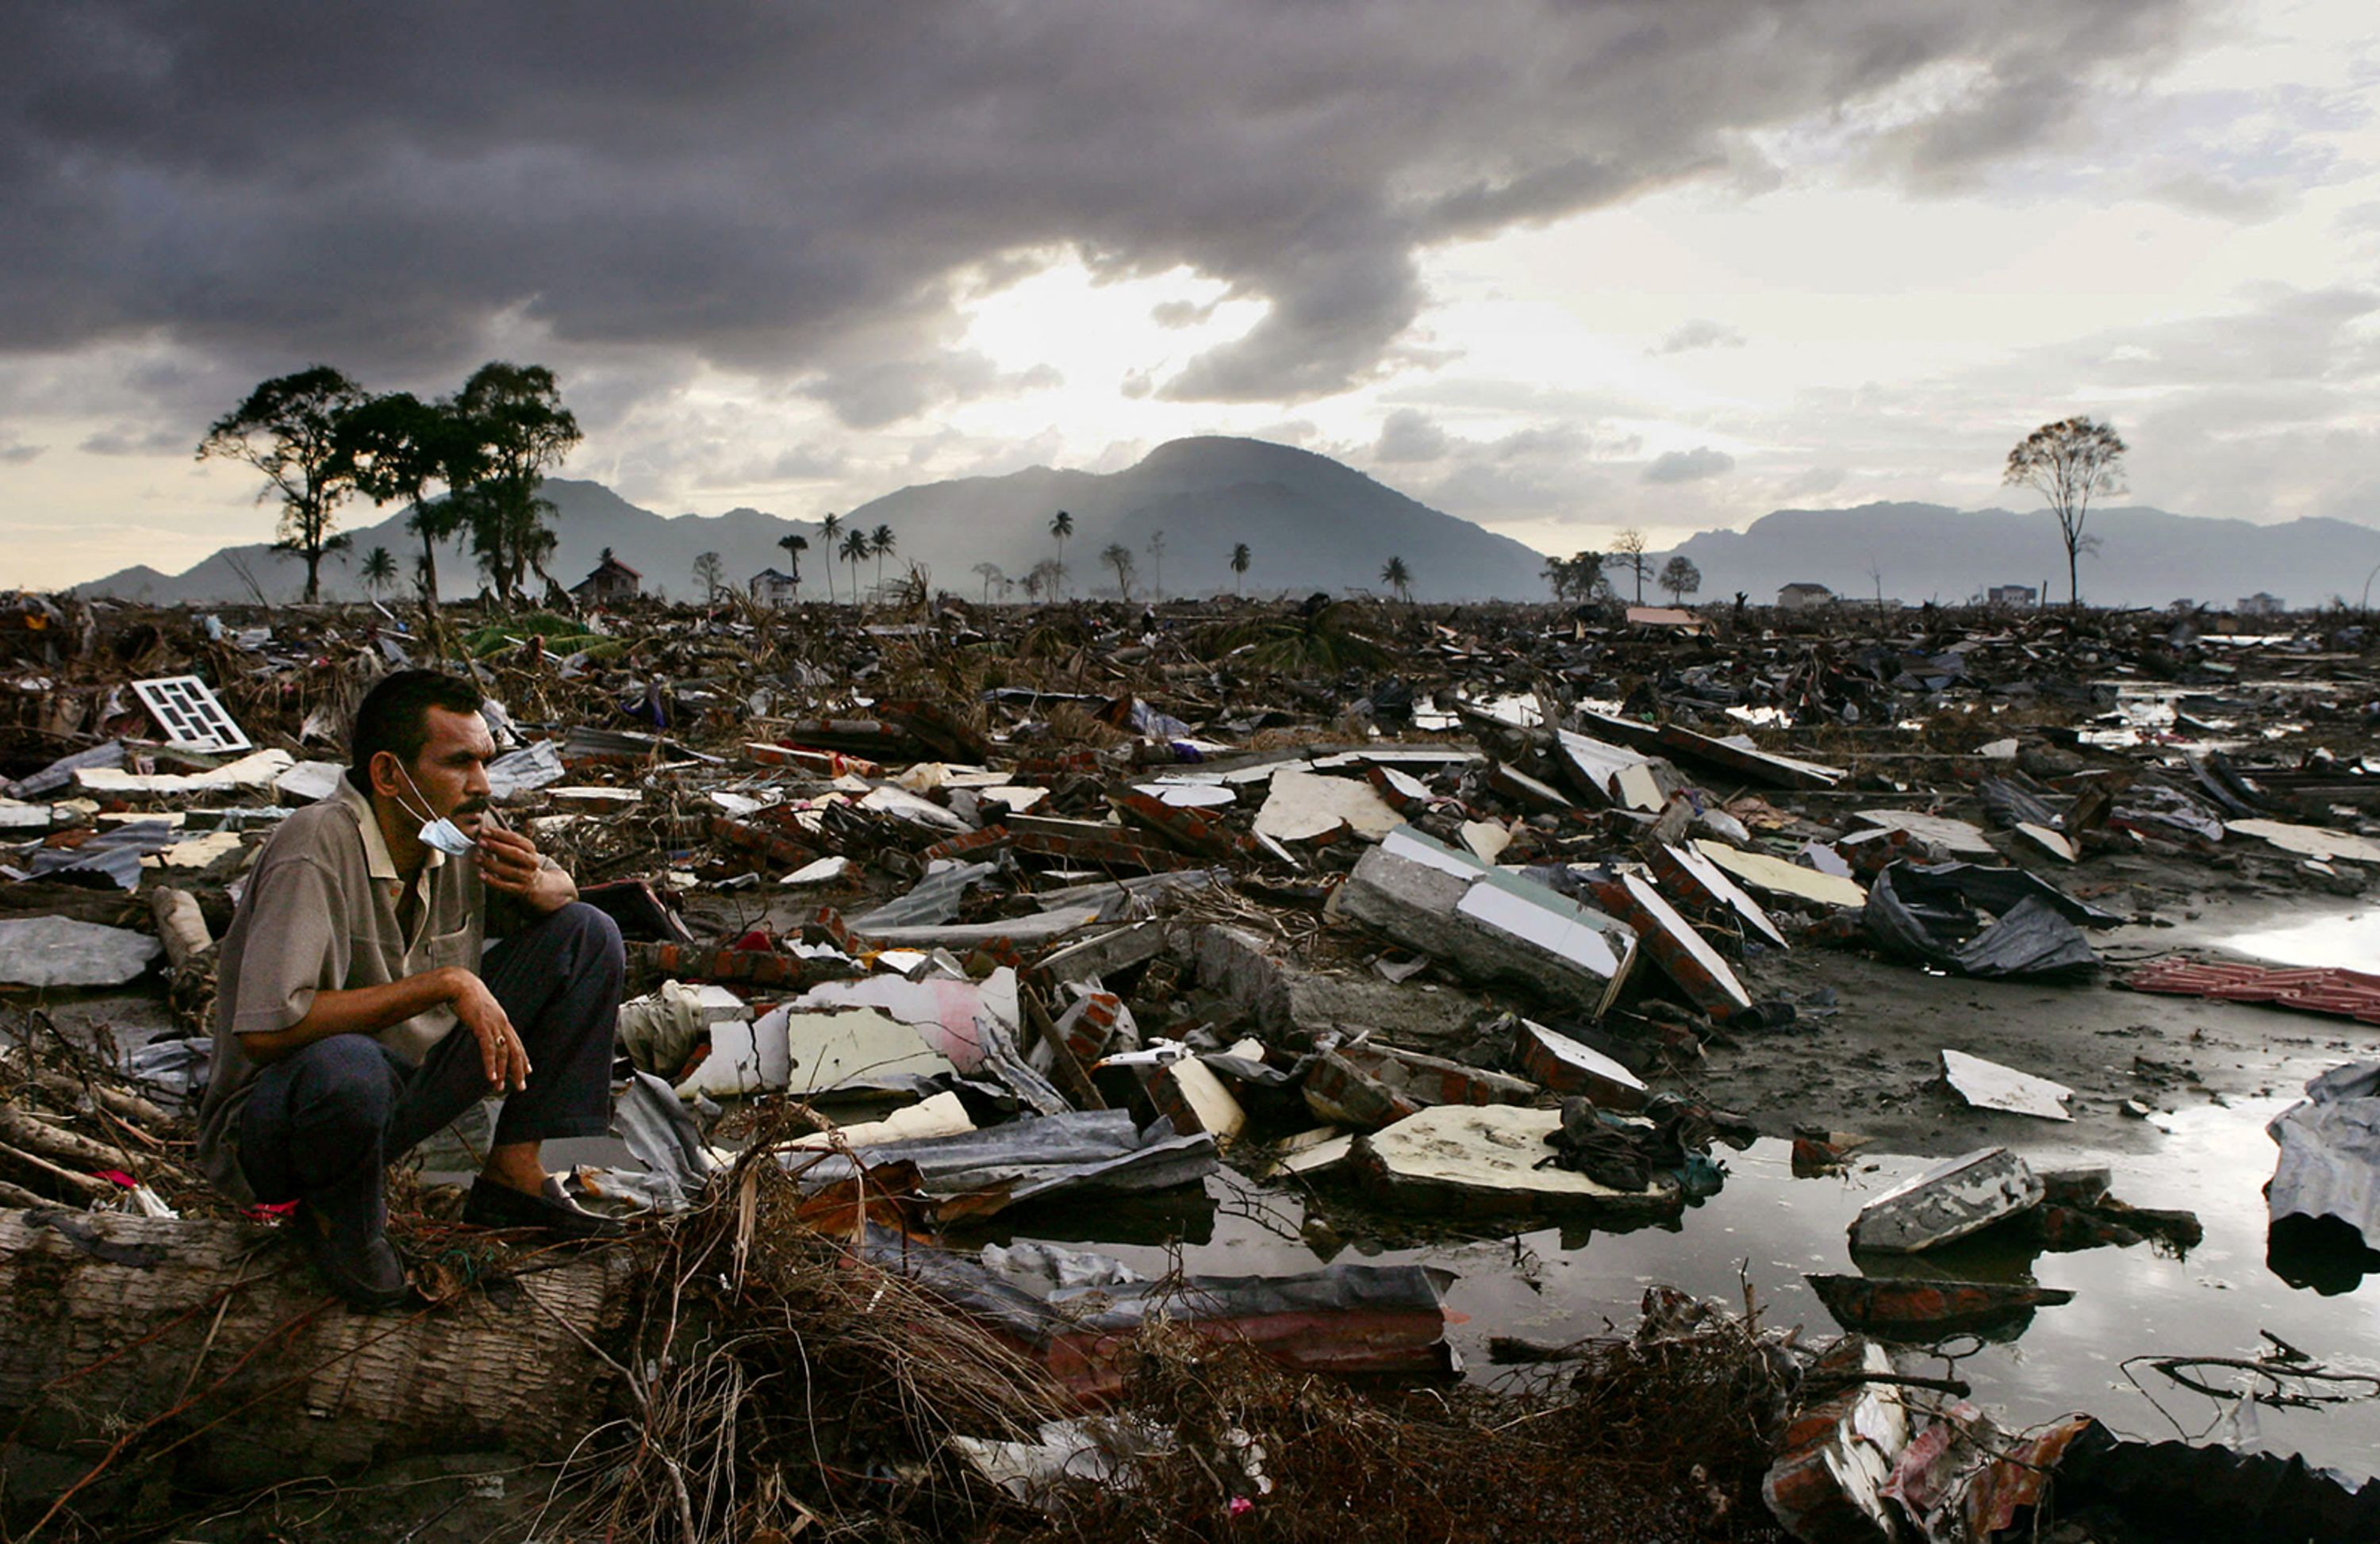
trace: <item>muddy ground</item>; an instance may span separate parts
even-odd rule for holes
[[[2287,880],[2250,877],[2163,858],[2113,858],[2046,877],[2081,890],[2080,880],[2127,877],[2141,921],[2090,936],[2115,967],[2096,980],[2070,985],[1947,978],[1855,949],[1809,945],[1753,954],[1740,971],[1756,995],[1835,991],[1836,1010],[1769,1033],[1722,1034],[1686,1079],[1717,1104],[1750,1115],[1768,1136],[1812,1125],[1869,1137],[1879,1150],[1946,1155],[1990,1145],[2043,1142],[2118,1152],[2154,1152],[2163,1137],[2139,1112],[2295,1092],[2306,1079],[2345,1060],[2380,1052],[2380,1030],[2344,1020],[2285,1013],[2272,1008],[2128,991],[2116,983],[2122,967],[2180,950],[2216,958],[2238,935],[2366,909],[2359,902],[2330,894],[2292,892]],[[2070,1086],[2071,1125],[1969,1107],[1942,1081],[1938,1052],[1947,1046]]]

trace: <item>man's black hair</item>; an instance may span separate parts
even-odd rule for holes
[[[360,794],[370,795],[370,764],[374,755],[382,750],[394,752],[409,769],[428,741],[428,711],[434,707],[458,713],[479,712],[483,696],[472,683],[460,676],[428,669],[407,669],[389,674],[372,687],[357,710],[351,737],[351,761],[346,776]]]

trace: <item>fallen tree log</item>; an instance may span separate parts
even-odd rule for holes
[[[630,1245],[532,1258],[511,1274],[490,1276],[433,1307],[381,1314],[354,1313],[328,1295],[292,1242],[260,1225],[50,1210],[0,1210],[0,1429],[23,1445],[72,1456],[76,1472],[171,1463],[177,1477],[213,1486],[238,1487],[354,1467],[414,1453],[502,1448],[541,1459],[563,1454],[600,1419],[617,1372],[597,1350],[625,1320],[636,1268]]]

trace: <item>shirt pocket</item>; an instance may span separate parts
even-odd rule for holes
[[[455,966],[476,973],[479,964],[475,930],[467,927],[451,932],[429,937],[421,947],[422,967],[425,971]]]

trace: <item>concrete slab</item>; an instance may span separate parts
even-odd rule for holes
[[[2022,1158],[2005,1147],[1973,1151],[1939,1163],[1876,1198],[1861,1210],[1849,1230],[1852,1247],[1880,1252],[1912,1253],[1951,1242],[2039,1204],[2045,1189]]]
[[[1353,1161],[1370,1185],[1392,1205],[1467,1215],[1538,1214],[1615,1221],[1671,1217],[1682,1210],[1682,1191],[1658,1183],[1636,1192],[1611,1189],[1578,1173],[1537,1163],[1552,1152],[1545,1138],[1560,1126],[1560,1112],[1506,1105],[1433,1107],[1356,1141]]]
[[[1810,901],[1831,906],[1855,909],[1865,906],[1866,891],[1854,881],[1824,873],[1767,855],[1699,839],[1692,844],[1693,849],[1752,890],[1764,894]]]

